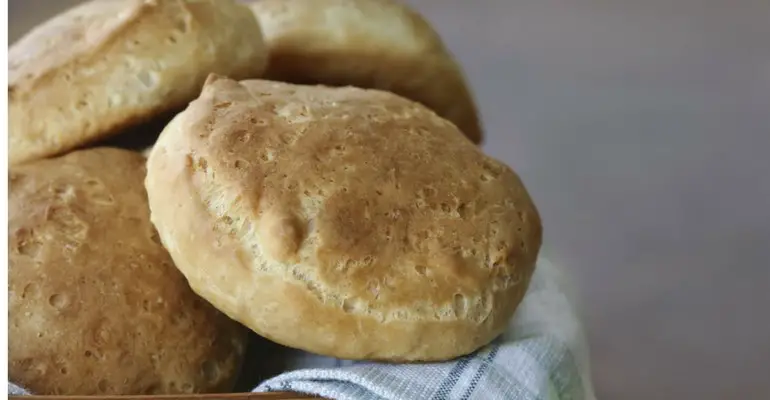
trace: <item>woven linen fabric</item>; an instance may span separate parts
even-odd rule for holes
[[[254,389],[255,392],[290,391],[319,395],[328,399],[347,400],[442,400],[446,399],[509,400],[595,400],[589,372],[588,352],[582,328],[571,296],[560,271],[545,259],[541,257],[524,299],[519,307],[506,332],[487,346],[472,354],[449,362],[422,364],[390,364],[367,362],[356,362],[319,356],[300,351],[292,351],[285,362],[287,372],[267,380]],[[8,387],[8,394],[30,394],[12,383]]]
[[[347,361],[313,355],[298,351],[292,354],[288,364],[292,370],[261,383],[254,391],[291,391],[318,395],[331,399],[346,400],[461,399],[496,400],[595,400],[590,377],[587,346],[573,300],[561,271],[544,258],[540,258],[527,293],[505,333],[487,346],[472,354],[449,362],[424,364],[390,364]]]
[[[27,391],[20,387],[12,383],[9,383],[7,393],[9,395],[25,395],[29,394]]]

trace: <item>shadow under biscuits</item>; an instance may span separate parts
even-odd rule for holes
[[[287,371],[290,366],[290,359],[289,354],[298,351],[270,341],[250,331],[245,358],[233,392],[250,392],[262,382],[268,379]]]
[[[95,142],[85,146],[85,148],[102,147],[114,147],[141,152],[153,146],[164,128],[182,109],[167,112],[153,118],[147,122],[126,128],[115,135]]]

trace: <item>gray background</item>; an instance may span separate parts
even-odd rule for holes
[[[578,282],[592,351],[595,381],[599,399],[769,399],[770,389],[770,156],[770,1],[764,0],[475,0],[411,0],[432,21],[465,68],[478,99],[488,133],[485,150],[513,166],[524,178],[544,217],[548,256],[569,270]],[[12,41],[34,24],[75,1],[10,0],[10,37]]]

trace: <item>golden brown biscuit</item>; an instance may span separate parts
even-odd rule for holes
[[[39,161],[12,168],[9,173],[9,379],[37,394],[90,395],[229,391],[243,358],[247,331],[193,293],[161,244],[151,223],[143,184],[145,160],[139,153],[109,148],[100,148],[71,153],[63,157]]]
[[[474,351],[501,333],[525,293],[542,240],[539,215],[518,176],[503,164],[486,156],[451,124],[423,106],[388,92],[350,88],[315,87],[256,80],[238,82],[212,76],[197,99],[167,126],[150,154],[146,181],[153,223],[179,269],[186,275],[193,289],[218,308],[263,336],[285,345],[339,358],[402,361],[447,359]]]
[[[439,36],[425,19],[407,6],[391,0],[257,0],[250,5],[259,19],[270,54],[270,60],[266,74],[267,79],[297,83],[306,83],[342,86],[349,85],[390,91],[423,104],[454,123],[476,144],[482,141],[482,130],[474,101],[461,70],[443,44]]]
[[[122,128],[139,123],[166,111],[183,107],[198,95],[201,86],[210,71],[241,78],[260,77],[266,63],[266,53],[258,23],[245,6],[232,0],[97,0],[81,4],[43,23],[9,48],[9,163],[14,164],[59,154],[118,132]]]

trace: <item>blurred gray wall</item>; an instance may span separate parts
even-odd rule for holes
[[[485,150],[513,166],[524,178],[544,217],[547,255],[570,271],[579,284],[592,349],[595,378],[599,399],[770,399],[770,321],[770,85],[770,0],[614,0],[411,0],[433,22],[466,69],[480,104],[488,134]],[[10,37],[12,41],[35,23],[74,1],[10,0]]]

